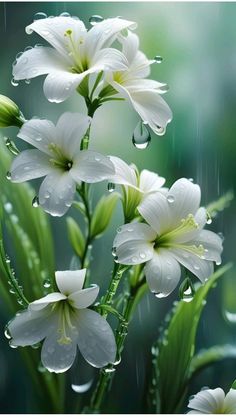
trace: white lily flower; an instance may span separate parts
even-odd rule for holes
[[[53,48],[49,47],[35,47],[24,52],[13,66],[13,76],[15,80],[30,79],[41,75],[48,74],[44,83],[44,93],[48,100],[52,102],[61,102],[68,98],[75,90],[86,76],[90,74],[108,70],[124,70],[127,66],[127,61],[123,54],[115,48],[109,48],[121,30],[128,28],[135,29],[136,23],[117,18],[107,19],[97,24],[88,31],[81,20],[70,17],[57,16],[57,17],[49,18],[38,20],[26,27],[26,31],[29,35],[34,31],[47,41]]]
[[[181,275],[180,265],[184,266],[203,282],[213,273],[213,260],[218,264],[221,264],[222,240],[216,233],[203,229],[207,220],[207,213],[204,207],[199,208],[201,192],[200,187],[186,179],[182,178],[175,182],[170,189],[167,196],[158,192],[147,197],[138,207],[139,212],[147,224],[137,222],[126,224],[119,228],[113,244],[116,254],[117,262],[127,265],[134,265],[146,262],[145,269],[146,279],[151,291],[159,297],[166,297],[172,292],[179,282]]]
[[[122,71],[115,71],[107,75],[107,80],[123,99],[127,99],[144,122],[148,124],[153,131],[158,135],[163,135],[165,132],[167,124],[172,120],[172,113],[170,108],[160,95],[166,92],[166,84],[145,78],[150,74],[150,65],[156,61],[154,60],[148,60],[146,56],[139,50],[139,40],[136,34],[134,34],[128,31],[128,36],[119,38],[123,46],[123,53],[126,57],[129,64],[128,68]]]
[[[86,269],[75,271],[58,271],[55,275],[58,288],[60,292],[54,292],[29,304],[28,309],[19,313],[8,325],[8,329],[11,336],[11,346],[32,346],[44,340],[42,347],[41,356],[42,364],[51,372],[62,373],[69,369],[72,365],[75,359],[77,351],[77,346],[87,362],[93,366],[99,368],[115,361],[116,349],[116,345],[114,335],[111,328],[106,320],[99,314],[92,310],[87,308],[94,303],[99,291],[99,287],[95,285],[82,290],[86,272]]]
[[[24,123],[17,136],[35,147],[35,149],[26,150],[20,153],[14,160],[11,167],[11,178],[12,182],[23,182],[28,180],[46,176],[41,185],[39,191],[39,203],[44,209],[47,212],[54,216],[60,216],[64,215],[71,205],[73,201],[76,188],[76,184],[82,181],[90,183],[98,182],[108,178],[114,173],[114,168],[113,164],[109,158],[97,152],[88,150],[80,151],[80,143],[86,132],[91,122],[91,118],[78,113],[73,113],[65,112],[59,119],[56,126],[49,120],[32,119]]]
[[[236,414],[236,390],[232,389],[225,395],[224,391],[220,387],[215,389],[206,389],[199,392],[189,401],[188,407],[191,409],[188,414]]]

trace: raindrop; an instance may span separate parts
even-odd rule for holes
[[[11,339],[12,338],[9,331],[8,326],[7,324],[4,330],[4,334],[7,339]]]
[[[24,50],[24,52],[28,51],[34,48],[31,46],[27,46]]]
[[[194,265],[194,269],[197,270],[201,269],[200,268],[198,265]]]
[[[122,356],[118,355],[114,363],[112,364],[115,365],[115,366],[120,364],[121,362],[121,357]]]
[[[115,256],[116,256],[116,247],[113,247],[112,250],[112,255]]]
[[[42,373],[43,373],[47,371],[45,367],[43,366],[41,362],[40,362],[38,366],[38,371]]]
[[[122,228],[120,227],[117,228],[117,233],[121,233],[122,232]]]
[[[141,259],[145,259],[146,255],[145,253],[140,253],[140,257]]]
[[[108,366],[104,368],[105,373],[111,373],[115,371],[115,367],[114,369],[113,365],[108,365]]]
[[[183,301],[188,302],[192,301],[193,298],[195,293],[195,290],[191,280],[188,276],[183,282],[180,287],[179,289],[179,293],[180,297]]]
[[[101,16],[99,15],[94,15],[89,18],[89,23],[93,26],[100,22],[101,22],[105,19]]]
[[[157,126],[156,127],[156,131],[157,135],[162,136],[165,134],[166,130],[166,128],[165,127]]]
[[[17,60],[22,56],[23,52],[22,51],[18,53],[17,52],[16,59]]]
[[[175,197],[172,195],[168,195],[167,197],[167,201],[170,203],[174,203],[175,201]]]
[[[29,85],[31,82],[31,80],[29,79],[25,79],[25,83]]]
[[[13,208],[12,204],[9,202],[8,202],[4,204],[4,207],[7,213],[11,213]]]
[[[236,324],[236,314],[235,312],[227,311],[229,310],[224,310],[224,315],[226,319],[229,323]]]
[[[113,192],[115,189],[115,184],[111,182],[109,182],[107,187],[109,192]]]
[[[51,284],[50,280],[49,279],[45,279],[47,280],[44,280],[43,284],[44,288],[50,288]]]
[[[160,55],[156,55],[154,58],[155,63],[158,64],[162,63],[163,59]]]
[[[9,340],[9,346],[14,349],[18,348],[16,347],[18,346],[13,345],[11,340],[10,342]]]
[[[34,48],[39,48],[43,47],[43,45],[39,43],[38,43],[36,44],[35,44]]]
[[[32,206],[35,208],[39,207],[39,200],[38,196],[35,196],[32,201]]]
[[[208,211],[206,214],[207,219],[206,222],[209,226],[212,222],[212,219],[210,214],[209,213]]]
[[[11,294],[15,294],[15,290],[12,288],[10,288],[9,291]]]
[[[75,384],[71,384],[71,386],[72,390],[76,392],[77,393],[84,393],[88,391],[90,389],[93,382],[93,379],[92,379],[86,383],[79,385]]]
[[[40,19],[45,19],[47,18],[47,14],[43,12],[37,12],[34,16],[33,21],[42,20]]]
[[[135,147],[139,149],[146,149],[148,146],[151,140],[151,136],[148,130],[141,120],[139,121],[133,133],[132,141]]]
[[[11,180],[11,173],[8,171],[6,174],[6,178],[7,180]]]
[[[12,86],[17,87],[19,84],[18,80],[17,82],[13,77],[11,80],[11,82]]]
[[[155,293],[154,292],[154,296],[157,298],[162,298],[166,297],[166,294],[159,292]]]
[[[59,15],[62,17],[71,17],[70,13],[66,12],[63,12]]]

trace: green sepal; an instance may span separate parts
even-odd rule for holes
[[[79,257],[81,259],[83,256],[85,248],[85,240],[82,232],[77,222],[71,217],[67,217],[66,220],[68,237],[74,251]]]

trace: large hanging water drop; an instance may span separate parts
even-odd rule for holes
[[[89,23],[93,26],[97,24],[98,23],[102,22],[105,19],[102,16],[98,15],[94,15],[89,18]]]
[[[146,149],[148,146],[151,140],[151,136],[148,130],[145,125],[142,121],[139,121],[133,133],[132,141],[135,147],[139,149]]]
[[[195,293],[195,290],[191,280],[188,276],[182,283],[180,286],[179,290],[179,294],[181,299],[186,302],[188,302],[192,301],[193,298]]]
[[[83,393],[87,392],[90,388],[93,382],[93,379],[92,379],[86,383],[79,385],[75,384],[71,384],[71,387],[74,392],[79,393]]]
[[[33,21],[35,21],[47,18],[47,14],[43,12],[37,12],[34,16]]]

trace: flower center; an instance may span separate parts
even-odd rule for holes
[[[67,41],[66,46],[69,53],[69,56],[73,58],[74,63],[74,67],[73,65],[70,70],[72,73],[76,73],[78,74],[82,73],[88,69],[88,67],[87,63],[85,59],[82,59],[82,54],[81,47],[83,46],[84,42],[84,37],[82,36],[81,35],[77,41],[75,41],[72,35],[72,33],[73,33],[71,29],[68,29],[64,34],[65,37]]]
[[[60,309],[59,307],[60,312],[59,317],[59,326],[58,331],[60,335],[60,337],[57,342],[62,345],[66,345],[71,344],[72,340],[70,336],[68,336],[68,331],[71,331],[76,328],[74,327],[71,321],[71,313],[73,310],[69,303],[67,301],[63,301],[59,303],[60,305]]]
[[[60,147],[54,143],[52,143],[48,145],[49,152],[50,151],[54,153],[55,158],[51,158],[50,161],[53,165],[64,170],[64,171],[68,171],[72,168],[73,164],[73,161],[64,155],[64,154]]]

